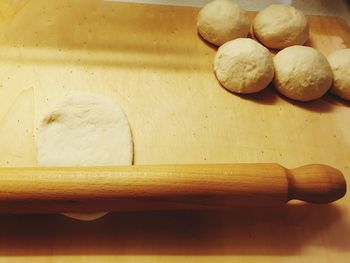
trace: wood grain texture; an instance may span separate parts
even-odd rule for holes
[[[53,104],[71,91],[92,92],[107,96],[121,104],[131,124],[135,143],[135,164],[200,163],[279,163],[291,169],[308,163],[324,163],[338,168],[349,178],[350,139],[349,135],[350,119],[349,104],[330,95],[311,103],[296,103],[279,96],[271,87],[261,93],[250,96],[236,96],[221,88],[212,72],[212,60],[216,50],[205,43],[197,36],[195,24],[198,9],[117,3],[93,0],[67,0],[57,1],[32,0],[21,2],[0,19],[0,166],[36,166],[35,143],[36,128],[41,118]],[[135,261],[152,262],[233,262],[346,262],[350,260],[350,200],[348,195],[334,205],[317,206],[298,203],[279,208],[258,207],[253,209],[243,208],[220,212],[187,212],[115,213],[93,223],[82,223],[56,215],[0,216],[0,262],[91,262],[131,262]],[[310,17],[311,37],[309,43],[325,54],[350,45],[349,30],[345,23],[336,18]]]
[[[293,199],[316,203],[329,203],[337,200],[346,194],[346,183],[341,172],[331,167],[323,165],[310,165],[291,170],[286,169],[278,164],[203,164],[199,165],[155,165],[107,167],[61,168],[0,168],[0,213],[60,213],[64,212],[139,211],[185,210],[189,209],[198,210],[208,209],[213,210],[232,209],[239,205],[282,205]]]

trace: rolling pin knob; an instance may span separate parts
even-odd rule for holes
[[[315,164],[313,165],[306,165],[289,171],[287,175],[288,183],[288,199],[291,200],[296,199],[312,203],[318,203],[320,204],[333,202],[343,197],[346,193],[346,182],[342,173],[338,170],[332,167],[325,165]]]

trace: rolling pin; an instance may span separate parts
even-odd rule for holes
[[[324,165],[309,165],[289,170],[277,164],[206,164],[202,165],[158,165],[107,167],[54,168],[0,168],[0,213],[52,213],[75,212],[120,211],[136,211],[190,209],[227,209],[238,205],[257,204],[283,204],[293,199],[314,203],[327,203],[335,201],[344,196],[346,192],[346,184],[343,174],[337,169]]]

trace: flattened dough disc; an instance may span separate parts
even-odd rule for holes
[[[37,138],[37,160],[39,166],[52,166],[56,167],[63,166],[104,166],[131,165],[133,161],[133,146],[132,137],[128,121],[120,106],[106,98],[90,94],[75,94],[68,97],[49,112],[42,120],[39,127]],[[64,215],[81,220],[94,220],[105,215],[106,211],[101,213],[83,214],[69,213]]]

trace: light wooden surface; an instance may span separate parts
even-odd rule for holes
[[[35,166],[35,131],[41,117],[49,107],[71,91],[93,92],[108,96],[121,104],[130,122],[135,142],[135,164],[265,162],[274,162],[292,168],[309,163],[325,163],[341,169],[349,180],[350,135],[350,104],[329,95],[318,101],[306,104],[287,101],[270,88],[260,94],[249,96],[238,96],[231,94],[219,86],[212,72],[212,59],[216,51],[198,38],[195,26],[197,9],[193,8],[124,4],[92,0],[58,1],[30,0],[7,6],[1,16],[0,33],[0,166]],[[241,208],[219,213],[203,212],[179,212],[121,213],[109,215],[98,221],[90,223],[77,222],[59,215],[35,216],[0,216],[0,262],[97,262],[133,262],[137,261],[150,262],[276,262],[350,262],[350,199],[348,195],[334,205],[323,206],[296,204],[278,208]],[[310,17],[312,36],[309,43],[326,54],[334,50],[350,45],[349,29],[345,23],[335,18]]]

